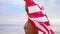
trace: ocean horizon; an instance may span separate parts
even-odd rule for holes
[[[23,26],[25,25],[19,24],[21,25],[15,24],[0,24],[0,34],[25,34]],[[54,30],[56,34],[60,34],[60,30],[58,29],[60,29],[60,25],[52,25],[52,27]],[[40,32],[39,31],[39,33],[40,33]]]

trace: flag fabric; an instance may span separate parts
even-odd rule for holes
[[[28,18],[30,22],[33,26],[35,28],[38,30],[43,32],[43,34],[54,34],[54,31],[51,29],[49,20],[48,20],[47,16],[44,11],[44,7],[39,5],[35,2],[33,1],[35,0],[25,0],[28,8]]]

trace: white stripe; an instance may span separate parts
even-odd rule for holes
[[[45,22],[49,20],[44,16],[43,17],[35,18],[30,18],[29,16],[29,19],[40,22]]]
[[[51,29],[54,29],[50,26],[47,26]]]
[[[54,30],[51,26],[47,26],[51,29],[49,30],[53,30],[54,32]]]
[[[43,31],[47,34],[48,34],[47,30],[37,22],[35,21],[33,21],[37,27]]]
[[[41,11],[40,8],[36,5],[28,7],[29,13],[40,12]]]
[[[43,23],[45,27],[49,30],[49,34],[51,34],[50,27],[46,25]]]
[[[35,0],[33,0],[34,2],[35,3],[39,5],[41,8],[42,6],[43,5],[39,2]]]

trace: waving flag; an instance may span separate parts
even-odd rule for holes
[[[25,0],[28,8],[28,18],[30,22],[33,26],[35,28],[40,31],[41,31],[45,34],[54,34],[53,30],[51,29],[49,21],[45,13],[44,12],[44,7],[39,5],[32,0]]]

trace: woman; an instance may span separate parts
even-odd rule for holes
[[[54,34],[54,32],[50,29],[49,25],[50,26],[49,20],[47,18],[45,13],[43,12],[44,8],[43,6],[40,6],[37,4],[32,0],[25,0],[26,4],[25,2],[25,9],[27,13],[28,17],[28,21],[27,22],[24,26],[25,32],[25,34],[38,34],[38,30],[42,32],[44,33],[42,34]]]
[[[38,34],[38,30],[35,29],[32,25],[29,20],[28,20],[24,26],[25,34]],[[28,16],[28,8],[26,2],[25,3],[25,9],[27,13]],[[23,0],[25,1],[27,0]]]

